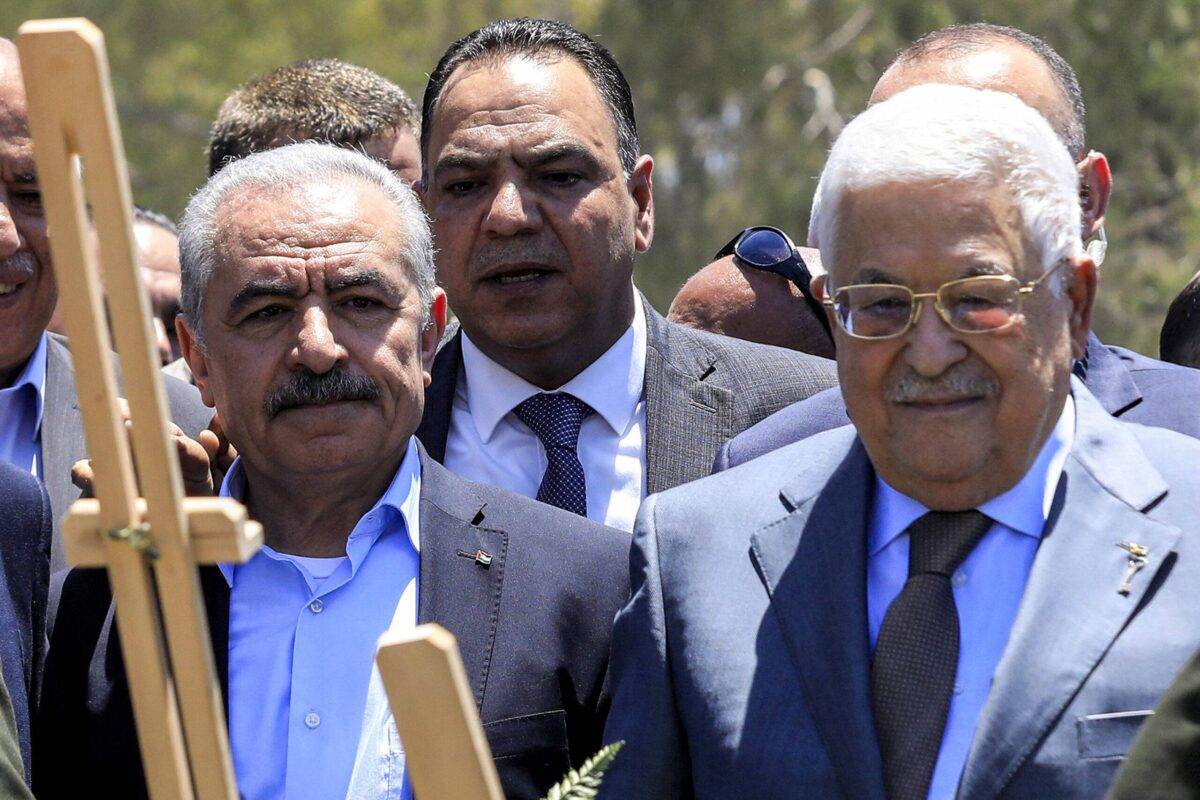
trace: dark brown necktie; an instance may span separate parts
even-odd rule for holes
[[[959,622],[949,577],[992,525],[992,520],[978,511],[959,512],[929,512],[907,528],[910,547],[908,581],[886,612],[876,643],[871,670],[872,705],[883,761],[886,792],[890,800],[926,800],[936,764],[955,682],[959,645]]]

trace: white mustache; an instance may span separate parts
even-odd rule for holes
[[[897,403],[921,402],[937,399],[975,397],[991,397],[999,394],[1000,388],[998,383],[995,379],[972,372],[967,369],[953,369],[935,378],[926,378],[911,372],[906,373],[884,389],[884,396],[887,401]]]

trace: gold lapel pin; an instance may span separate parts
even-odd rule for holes
[[[1118,588],[1118,593],[1123,596],[1128,596],[1131,591],[1131,582],[1134,577],[1148,562],[1149,548],[1135,542],[1123,541],[1117,543],[1117,546],[1125,550],[1130,554],[1128,567],[1122,582]]]

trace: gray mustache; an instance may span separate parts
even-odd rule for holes
[[[935,398],[956,397],[995,396],[999,394],[1000,388],[996,380],[962,368],[952,369],[935,378],[926,378],[912,372],[906,373],[886,388],[884,394],[886,401],[898,403],[920,402]]]
[[[377,382],[370,377],[349,373],[340,369],[318,375],[307,371],[292,374],[286,382],[271,391],[264,402],[264,409],[269,419],[284,410],[303,405],[316,405],[342,401],[372,401],[379,398],[381,393]]]
[[[20,251],[0,261],[0,275],[16,276],[23,277],[27,279],[33,277],[37,268],[37,263],[32,253],[25,251]]]

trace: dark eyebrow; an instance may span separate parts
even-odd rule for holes
[[[524,161],[527,168],[536,168],[561,160],[577,160],[585,162],[586,169],[592,170],[598,168],[599,163],[594,154],[588,149],[579,144],[571,142],[565,142],[533,150]]]
[[[439,159],[436,163],[434,169],[435,174],[442,171],[455,169],[472,170],[482,169],[488,161],[482,157],[465,153],[451,153]]]
[[[230,313],[235,315],[259,298],[266,297],[278,297],[295,298],[300,295],[294,283],[282,278],[265,278],[250,281],[240,289],[230,302],[229,307]]]
[[[17,184],[35,184],[39,182],[35,172],[30,171],[16,174],[13,182]]]
[[[392,297],[402,294],[400,288],[395,282],[378,270],[363,270],[349,273],[340,273],[330,280],[326,280],[326,290],[331,293],[357,287],[375,287],[379,288]]]

